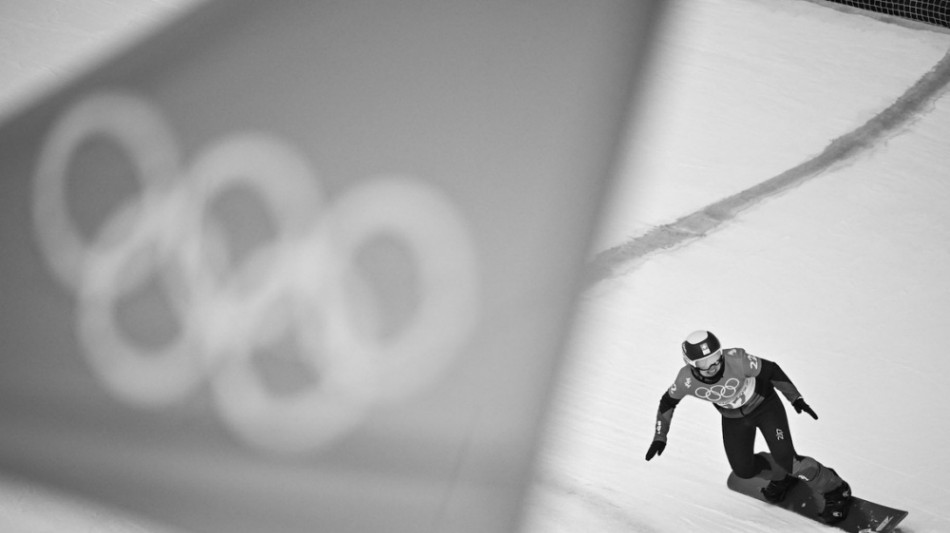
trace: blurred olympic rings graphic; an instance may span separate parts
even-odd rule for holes
[[[118,91],[90,94],[72,105],[54,124],[41,151],[34,182],[34,225],[39,246],[53,275],[77,297],[77,333],[88,363],[112,394],[130,404],[158,409],[182,400],[207,383],[220,416],[234,433],[253,447],[276,452],[310,452],[353,429],[373,403],[408,397],[433,381],[465,346],[478,314],[477,257],[467,223],[448,198],[420,180],[400,175],[375,176],[356,183],[331,202],[324,196],[306,157],[278,137],[256,131],[229,135],[198,153],[185,167],[173,132],[153,103],[131,93]],[[123,149],[133,164],[141,192],[112,210],[91,238],[83,238],[70,212],[68,188],[71,164],[80,145],[95,136],[108,139]],[[396,239],[412,258],[419,295],[410,315],[391,336],[369,335],[352,317],[379,309],[378,297],[355,266],[356,254],[375,237]],[[225,230],[208,209],[213,200],[236,186],[253,190],[274,217],[277,236],[257,248],[238,266],[227,268]],[[116,307],[119,300],[157,277],[181,328],[173,340],[156,347],[134,342],[118,325]],[[251,363],[253,352],[291,333],[308,363],[321,377],[310,387],[286,396],[271,393]]]

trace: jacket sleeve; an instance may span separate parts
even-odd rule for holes
[[[763,359],[760,359],[762,367],[760,377],[769,380],[775,388],[783,394],[790,404],[802,396],[794,384],[777,363]]]
[[[672,396],[669,390],[663,394],[660,400],[656,420],[656,427],[654,440],[666,442],[667,436],[674,411],[681,399]]]

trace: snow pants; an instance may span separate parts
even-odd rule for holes
[[[747,416],[740,418],[722,418],[722,429],[723,441],[729,464],[738,477],[749,478],[758,476],[773,480],[780,480],[788,473],[804,480],[821,494],[836,488],[842,483],[842,479],[831,469],[826,467],[811,457],[801,456],[796,453],[792,440],[786,411],[778,395],[773,394]],[[761,432],[771,452],[772,458],[771,462],[763,455],[754,453],[756,430]]]
[[[722,436],[726,454],[732,470],[741,478],[751,478],[761,474],[770,479],[783,479],[786,473],[792,472],[797,454],[793,444],[786,411],[777,394],[773,394],[748,415],[740,418],[722,418]],[[777,471],[763,456],[756,455],[754,447],[757,430],[761,432],[777,465],[781,471]]]

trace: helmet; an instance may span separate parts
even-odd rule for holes
[[[682,344],[683,357],[685,362],[691,366],[697,366],[699,361],[706,358],[717,359],[716,357],[710,357],[721,350],[721,345],[717,337],[711,332],[704,330],[698,330],[691,333]]]

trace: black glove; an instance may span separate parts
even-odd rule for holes
[[[811,407],[806,403],[802,397],[798,397],[792,404],[798,414],[801,414],[803,411],[808,413],[813,419],[817,420],[818,417]]]
[[[651,445],[646,455],[646,460],[648,461],[652,459],[655,455],[662,455],[663,452],[666,446],[666,442],[659,440],[654,440]]]

